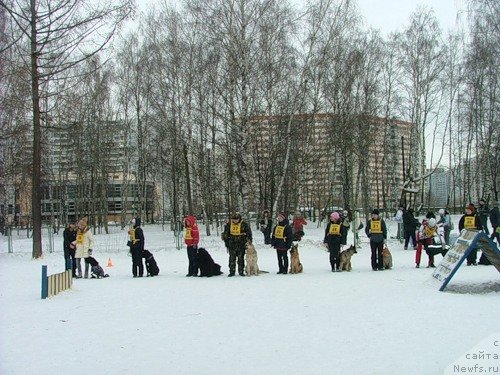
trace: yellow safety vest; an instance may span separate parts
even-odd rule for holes
[[[382,228],[382,224],[381,220],[371,220],[370,229],[372,234],[376,234],[383,233]]]
[[[76,243],[80,245],[82,245],[83,244],[84,234],[85,233],[81,232],[78,231],[76,239]]]
[[[137,243],[139,240],[135,238],[135,228],[131,229],[129,231],[130,240],[132,243],[133,244]]]
[[[285,228],[285,226],[276,226],[274,234],[274,236],[276,239],[280,239],[285,240],[284,232]]]
[[[431,228],[426,226],[425,228],[424,226],[424,234],[425,238],[430,238],[435,236],[436,232],[435,228]]]
[[[230,227],[230,234],[234,236],[237,236],[244,235],[241,230],[241,226],[242,222],[236,223],[236,224],[231,222]]]
[[[476,229],[476,220],[475,216],[465,216],[464,219],[464,228],[469,229]]]
[[[193,239],[192,234],[192,228],[188,227],[189,228],[186,228],[185,234],[185,238],[186,240],[190,240]]]
[[[329,235],[340,235],[340,231],[341,225],[339,224],[330,224]]]

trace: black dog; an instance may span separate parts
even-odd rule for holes
[[[199,269],[201,277],[205,276],[208,277],[220,275],[222,274],[221,270],[221,266],[219,264],[215,263],[211,256],[206,249],[202,248],[198,248],[195,257],[195,263]]]
[[[146,250],[143,250],[142,256],[145,260],[146,268],[147,272],[147,276],[157,276],[159,273],[159,268],[155,259],[153,255],[150,251]]]
[[[96,259],[91,256],[85,258],[85,262],[90,264],[91,266],[91,278],[104,278],[109,277],[109,275],[105,273],[103,269],[99,264]]]

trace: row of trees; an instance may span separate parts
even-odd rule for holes
[[[221,210],[258,211],[262,209],[295,209],[304,204],[320,208],[337,203],[347,208],[376,206],[389,208],[403,200],[412,205],[428,205],[426,181],[430,174],[428,165],[449,164],[454,174],[448,197],[450,207],[485,195],[498,200],[499,111],[498,90],[500,5],[494,0],[471,0],[465,13],[468,27],[443,34],[431,9],[417,8],[405,29],[386,36],[365,27],[353,0],[315,0],[302,10],[278,0],[186,0],[176,7],[164,3],[138,19],[139,28],[122,33],[110,50],[104,50],[115,30],[132,13],[131,3],[124,0],[101,6],[81,0],[31,1],[24,6],[0,0],[0,24],[2,28],[0,120],[2,143],[16,151],[2,158],[3,179],[20,183],[27,170],[33,173],[32,187],[41,186],[41,180],[54,178],[50,157],[51,134],[71,125],[71,140],[67,140],[71,167],[57,171],[67,179],[75,175],[83,185],[102,186],[118,165],[125,179],[138,184],[139,201],[146,195],[148,180],[161,185],[160,211],[166,207],[174,218],[187,212],[200,213],[208,219]],[[402,142],[394,121],[396,117],[413,123],[410,136]],[[32,213],[34,228],[41,224],[37,188],[33,188]],[[322,136],[312,130],[320,114],[331,114]],[[323,175],[331,184],[312,188],[307,184]],[[400,177],[401,142],[405,146],[404,181]],[[118,158],[110,157],[110,147],[122,150]],[[34,245],[34,257],[41,255],[41,246]],[[26,147],[27,139],[34,139],[33,147]],[[373,174],[373,160],[380,173]],[[371,199],[376,188],[376,203]],[[42,240],[34,236],[34,244]]]

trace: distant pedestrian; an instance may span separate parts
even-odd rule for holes
[[[404,206],[400,205],[394,217],[394,221],[397,223],[398,227],[397,234],[397,238],[398,240],[402,240],[404,238],[403,227],[403,219],[404,213],[405,211]]]
[[[482,197],[479,201],[479,205],[477,209],[477,213],[480,219],[480,224],[482,228],[483,231],[488,235],[489,235],[489,231],[487,221],[488,223],[489,210],[488,205],[485,200]]]
[[[414,212],[412,208],[410,208],[404,212],[403,217],[403,224],[405,241],[404,244],[404,250],[407,250],[411,238],[413,248],[416,249],[417,247],[416,235],[416,231],[420,224],[417,218],[414,217]]]
[[[260,231],[263,233],[264,237],[264,243],[267,245],[271,243],[271,239],[272,221],[270,214],[268,210],[264,210],[262,214],[262,217],[260,221]]]
[[[301,240],[305,233],[304,232],[304,225],[307,225],[307,221],[304,219],[301,213],[297,211],[294,216],[293,219],[292,223],[293,237],[293,241],[301,241]]]
[[[440,209],[439,212],[439,220],[438,218],[437,224],[442,226],[446,245],[450,245],[450,236],[451,228],[452,226],[450,213],[445,209]]]

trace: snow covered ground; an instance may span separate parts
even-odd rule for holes
[[[200,226],[201,245],[209,250],[216,262],[222,265],[225,275],[209,278],[186,278],[187,260],[185,249],[177,250],[173,233],[158,226],[145,226],[146,247],[153,252],[160,268],[160,276],[152,278],[131,278],[131,258],[127,256],[126,231],[115,230],[111,235],[96,235],[95,257],[111,277],[104,279],[74,279],[73,289],[46,300],[40,300],[41,266],[47,264],[49,274],[63,271],[62,232],[55,239],[55,251],[38,260],[31,260],[31,240],[14,236],[14,253],[7,253],[6,237],[1,237],[0,250],[0,374],[252,374],[442,374],[447,367],[485,338],[492,335],[499,341],[500,275],[493,266],[461,267],[445,292],[438,292],[439,284],[431,277],[432,269],[414,267],[414,250],[407,250],[395,239],[389,240],[395,268],[381,272],[372,272],[367,238],[362,234],[362,248],[352,257],[353,272],[331,273],[327,252],[321,245],[324,229],[311,222],[299,249],[305,273],[297,275],[277,275],[276,252],[263,244],[263,235],[254,229],[260,269],[271,272],[257,277],[227,277],[228,257],[218,234],[207,237]],[[388,222],[391,236],[395,235],[396,223]],[[112,259],[114,267],[106,267],[108,258]]]

